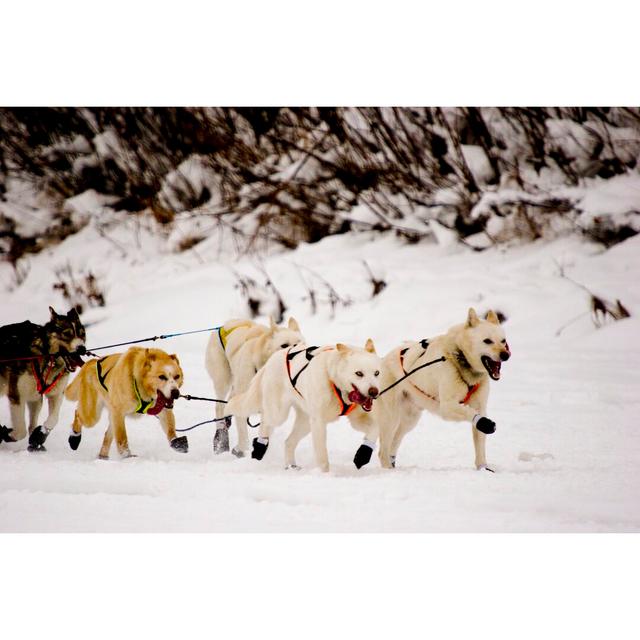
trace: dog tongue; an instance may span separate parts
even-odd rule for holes
[[[166,399],[162,393],[158,392],[157,397],[156,404],[151,408],[147,410],[147,414],[152,415],[156,415],[160,413],[167,405]]]
[[[348,398],[351,403],[355,403],[360,404],[365,411],[370,411],[372,407],[373,398],[367,397],[362,394],[354,387],[350,393],[349,392]]]

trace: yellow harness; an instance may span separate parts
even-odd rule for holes
[[[222,346],[223,350],[226,350],[226,348],[228,337],[234,330],[238,329],[241,325],[228,329],[223,328],[225,327],[220,327],[218,330],[219,339]]]

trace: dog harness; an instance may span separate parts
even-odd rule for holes
[[[138,403],[138,405],[135,412],[139,414],[145,414],[156,415],[159,411],[153,412],[154,404],[153,400],[149,401],[146,401],[141,398],[135,378],[134,377],[133,384],[135,393]]]
[[[137,401],[137,406],[134,413],[156,415],[159,411],[154,412],[153,409],[155,405],[153,400],[149,401],[143,400],[139,392],[137,381],[133,377],[133,383],[134,391]],[[110,370],[103,374],[102,364],[106,358],[102,358],[96,362],[96,374],[100,385],[108,392],[108,389],[105,382],[106,378],[110,372]]]
[[[47,381],[48,376],[53,372],[55,364],[55,358],[50,355],[49,363],[46,372],[39,371],[35,363],[36,361],[32,359],[32,370],[36,384],[37,392],[41,395],[46,395],[54,388],[60,379],[65,373],[65,368],[63,367],[61,371],[55,376],[51,382]]]
[[[340,391],[335,384],[336,383],[331,382],[331,387],[335,396],[340,404],[340,411],[339,416],[346,416],[350,414],[356,407],[357,403],[348,404],[344,402],[342,395]]]
[[[99,383],[104,389],[104,390],[108,392],[108,389],[105,383],[106,378],[110,370],[103,374],[102,369],[102,363],[107,357],[97,360],[96,365],[96,372]]]
[[[301,374],[305,371],[316,354],[314,352],[320,347],[316,346],[312,346],[305,349],[301,349],[294,352],[291,351],[292,347],[289,348],[286,354],[285,361],[288,377],[293,388],[300,397],[304,397],[297,388],[296,383]],[[330,381],[330,388],[338,401],[340,406],[339,411],[339,416],[345,416],[352,412],[356,407],[357,403],[346,404],[340,391],[333,381]],[[291,360],[301,353],[304,353],[307,361],[301,369],[292,377],[291,372]],[[323,351],[328,351],[333,349],[331,347],[323,349]]]
[[[468,389],[464,399],[460,401],[460,404],[467,404],[478,389],[480,385],[478,383],[473,385],[467,385]],[[409,347],[400,350],[399,355],[400,365],[404,375],[407,375],[404,365],[404,357],[409,348]],[[414,363],[416,362],[426,354],[429,344],[428,339],[422,339],[420,344],[424,350],[416,359]],[[438,401],[437,398],[427,393],[412,382],[408,382],[418,391],[431,400]]]
[[[228,330],[221,326],[218,330],[219,339],[222,346],[223,350],[226,350],[226,346],[229,334],[231,334],[235,329],[239,328],[239,325]]]

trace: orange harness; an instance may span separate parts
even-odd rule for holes
[[[44,374],[40,373],[36,367],[35,361],[32,361],[32,370],[36,384],[37,391],[41,395],[46,395],[54,388],[60,379],[65,373],[64,367],[54,378],[50,383],[47,382],[47,378],[52,372],[55,364],[55,360],[52,356],[49,361],[49,366]]]
[[[473,385],[467,385],[468,387],[467,393],[464,398],[460,403],[466,405],[479,388],[480,384],[478,383]],[[401,368],[404,374],[408,375],[404,367],[404,356],[408,349],[407,347],[399,352],[399,359]],[[426,397],[437,402],[437,398],[427,393],[412,382],[408,382],[418,391]],[[426,348],[423,353],[420,357],[426,353]]]
[[[331,388],[336,398],[340,404],[340,411],[339,416],[346,416],[350,414],[356,407],[358,403],[352,403],[348,405],[344,402],[342,395],[340,391],[335,384],[336,383],[331,382]]]

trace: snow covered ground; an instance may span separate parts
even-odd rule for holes
[[[66,443],[74,405],[64,402],[60,423],[47,441],[47,454],[28,454],[25,442],[0,446],[0,530],[17,532],[214,531],[243,532],[617,532],[640,531],[640,431],[637,427],[640,343],[640,239],[639,235],[607,251],[575,237],[477,253],[461,246],[409,245],[391,236],[362,234],[330,237],[318,243],[267,257],[263,264],[310,343],[344,342],[361,345],[371,336],[382,354],[404,340],[433,336],[463,320],[469,305],[481,312],[493,307],[508,316],[505,327],[513,355],[491,392],[488,415],[497,422],[497,432],[488,439],[488,459],[497,473],[475,472],[469,425],[445,422],[426,414],[401,446],[397,470],[381,470],[376,458],[359,472],[351,462],[361,437],[343,418],[329,426],[330,474],[314,470],[310,438],[299,445],[300,473],[283,470],[283,445],[290,423],[277,430],[264,461],[213,455],[211,424],[189,432],[190,453],[182,455],[169,448],[154,417],[145,417],[127,424],[134,459],[96,460],[106,421],[85,432],[78,452],[72,452]],[[103,284],[108,306],[89,310],[82,316],[88,327],[88,347],[155,335],[215,326],[245,311],[231,271],[256,275],[255,263],[220,251],[216,236],[185,253],[169,254],[147,233],[130,234],[123,223],[120,236],[100,234],[97,224],[89,224],[82,232],[34,258],[23,286],[8,290],[12,278],[7,266],[0,274],[3,289],[0,322],[46,321],[48,304],[67,310],[52,287],[55,269],[68,264],[77,272],[90,268]],[[167,340],[153,345],[178,354],[185,371],[184,393],[211,396],[212,387],[202,364],[207,332]],[[352,305],[338,308],[333,319],[326,303],[312,316],[296,264],[320,273]],[[588,313],[588,296],[579,286],[560,276],[560,272],[610,300],[620,298],[633,317],[595,329]],[[209,404],[179,401],[175,412],[180,427],[211,417]],[[387,281],[387,287],[374,299],[363,260]],[[0,423],[9,422],[8,402],[1,398]],[[583,312],[582,316],[556,335],[561,327]]]

